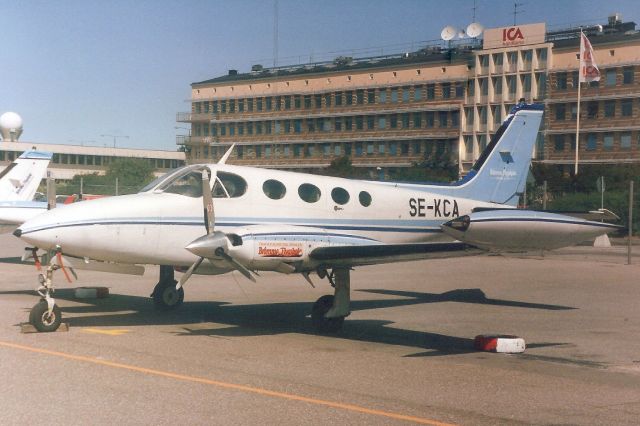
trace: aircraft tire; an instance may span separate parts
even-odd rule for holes
[[[54,305],[53,309],[50,315],[48,313],[48,303],[43,299],[33,306],[30,312],[29,321],[39,332],[54,332],[59,328],[62,318],[61,312],[58,306]]]
[[[344,317],[330,318],[326,318],[325,314],[330,310],[333,305],[334,295],[326,295],[319,298],[313,305],[311,315],[312,323],[317,330],[321,333],[335,333],[341,330],[344,322]]]
[[[156,286],[152,295],[155,307],[160,310],[166,311],[174,309],[180,306],[184,300],[184,290],[182,287],[178,290],[174,289],[177,283],[176,279],[165,282],[159,282]]]

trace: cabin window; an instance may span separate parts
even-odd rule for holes
[[[245,194],[247,189],[247,183],[243,178],[235,174],[224,172],[217,172],[217,177],[212,192],[212,196],[215,198],[238,198]]]
[[[285,196],[286,192],[286,188],[282,182],[275,180],[271,179],[263,182],[263,191],[266,196],[271,199],[276,200],[281,199]]]
[[[311,203],[315,203],[320,199],[321,193],[320,189],[314,185],[308,183],[304,183],[299,186],[298,191],[300,198],[306,202]]]
[[[173,193],[194,198],[202,197],[202,174],[201,170],[194,170],[192,169],[186,173],[180,174],[176,178],[168,180],[160,189],[167,193]]]
[[[359,201],[362,206],[367,207],[371,204],[372,200],[372,199],[371,195],[367,192],[362,190],[359,194]]]
[[[348,192],[344,189],[340,187],[337,187],[332,190],[331,195],[332,198],[335,203],[342,205],[346,204],[349,201],[350,197]]]

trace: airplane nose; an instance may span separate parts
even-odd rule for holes
[[[22,230],[20,228],[16,228],[18,229],[14,230],[13,235],[19,238],[22,234]]]

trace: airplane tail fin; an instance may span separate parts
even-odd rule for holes
[[[0,174],[0,200],[5,201],[27,201],[32,200],[42,179],[45,177],[47,168],[53,154],[49,152],[31,150],[25,152],[17,159],[3,170]]]
[[[524,190],[533,152],[544,110],[544,106],[540,104],[517,104],[511,111],[488,145],[465,178],[458,184],[463,195],[467,197],[482,201],[513,206],[517,205],[520,195]]]

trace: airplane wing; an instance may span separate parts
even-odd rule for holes
[[[309,255],[311,259],[334,266],[357,266],[415,260],[445,258],[476,255],[485,251],[461,242],[449,242],[447,243],[429,243],[364,245],[319,247],[313,250]]]

